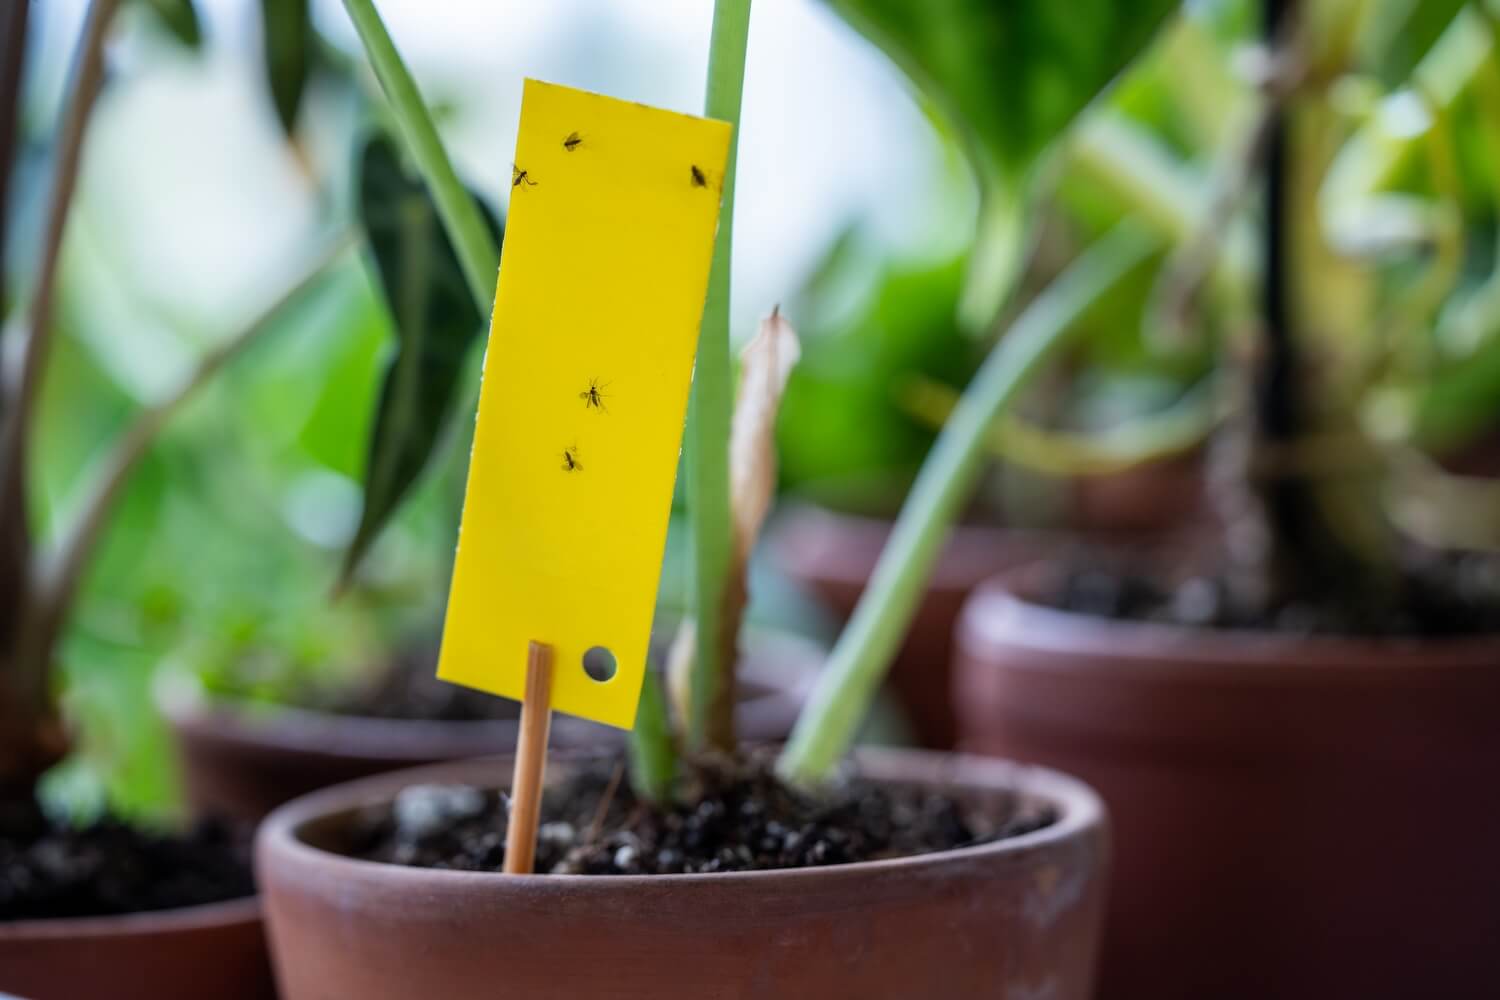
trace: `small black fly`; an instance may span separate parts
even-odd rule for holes
[[[691,176],[693,185],[697,187],[707,187],[707,179],[706,175],[702,169],[696,165],[691,165]]]
[[[582,142],[581,136],[576,131],[571,133],[564,139],[563,144],[564,148],[569,152],[574,151]]]
[[[513,169],[512,188],[519,187],[523,182],[529,186],[538,186],[536,182],[528,176],[528,171],[524,170],[513,164]]]
[[[579,397],[585,404],[585,409],[592,408],[604,413],[608,413],[608,408],[603,401],[609,396],[603,391],[611,383],[603,382],[596,378],[591,378],[587,388],[579,393]]]
[[[578,447],[575,443],[572,447],[564,449],[563,454],[562,470],[566,472],[582,471],[583,467],[578,456]]]

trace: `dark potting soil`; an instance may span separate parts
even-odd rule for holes
[[[52,823],[34,805],[0,805],[0,921],[113,915],[167,909],[241,898],[254,893],[248,831],[233,831],[218,823],[204,822],[181,834],[171,835],[149,832],[109,819],[78,828]]]
[[[623,765],[603,758],[586,763],[544,794],[535,870],[542,873],[606,875],[703,873],[821,866],[922,854],[1011,837],[1045,827],[1056,819],[1050,808],[1018,797],[976,807],[935,791],[848,780],[824,795],[814,796],[789,788],[776,778],[765,760],[696,767],[680,804],[660,809],[636,799],[623,775]],[[505,797],[465,785],[426,785],[403,790],[392,807],[373,810],[361,818],[346,852],[366,859],[419,867],[498,872],[503,867],[508,805]]]
[[[1500,559],[1482,554],[1409,556],[1393,584],[1390,601],[1371,602],[1367,591],[1332,594],[1321,600],[1292,600],[1268,607],[1244,607],[1221,577],[1171,568],[1154,575],[1141,572],[1139,560],[1093,554],[1058,560],[1060,568],[1035,579],[1035,594],[1046,603],[1065,610],[1108,618],[1210,628],[1273,630],[1291,634],[1433,638],[1500,634]]]

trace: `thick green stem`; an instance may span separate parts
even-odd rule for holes
[[[488,316],[492,309],[500,253],[476,204],[456,174],[417,86],[395,46],[371,0],[345,0],[345,5],[392,110],[403,137],[433,197],[444,226],[457,251],[467,285],[481,314]]]
[[[733,400],[729,339],[731,252],[737,151],[751,0],[717,0],[714,12],[704,113],[734,126],[722,191],[721,211],[699,339],[685,437],[688,482],[687,495],[694,567],[694,613],[697,621],[695,654],[691,678],[691,714],[686,727],[692,745],[702,744],[711,703],[723,676],[726,655],[732,660],[733,637],[725,635],[724,601],[733,543],[730,515],[728,452]]]
[[[1025,309],[980,368],[943,429],[923,465],[857,607],[834,648],[777,766],[784,778],[803,784],[820,780],[844,756],[911,621],[933,565],[950,529],[978,480],[992,428],[998,418],[1054,352],[1065,343],[1079,316],[1147,257],[1156,245],[1136,230],[1121,228],[1101,239]]]

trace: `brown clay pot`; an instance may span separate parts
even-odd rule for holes
[[[952,629],[965,599],[974,587],[994,573],[1041,558],[1058,542],[1055,537],[1041,532],[1015,531],[977,524],[958,526],[934,569],[922,601],[888,675],[887,686],[904,713],[918,745],[945,750],[954,746],[956,724],[949,697]],[[771,537],[773,559],[783,573],[827,603],[837,614],[846,619],[854,609],[890,533],[893,522],[801,503],[787,506],[777,517]]]
[[[1096,797],[1079,782],[1052,772],[974,758],[888,751],[861,757],[864,772],[881,780],[929,785],[981,797],[1019,790],[1055,804],[1060,821],[1043,830],[1001,842],[919,857],[800,870],[677,876],[519,876],[409,868],[350,859],[331,851],[360,808],[387,802],[406,784],[435,781],[486,783],[509,772],[508,761],[465,762],[383,776],[317,793],[276,810],[262,827],[256,853],[284,1000],[347,996],[377,1000],[495,998],[633,1000],[791,998],[1038,998],[1081,1000],[1091,995],[1106,859],[1104,817]]]
[[[118,916],[26,921],[0,923],[0,993],[36,1000],[80,1000],[85,997],[115,1000],[196,1000],[207,997],[225,1000],[274,1000],[275,994],[257,899],[253,898],[171,910]]]
[[[237,705],[227,701],[208,701],[179,693],[160,699],[179,749],[189,804],[200,813],[258,820],[283,802],[323,787],[379,773],[431,763],[513,751],[517,743],[516,721],[444,721],[365,718],[291,708]],[[746,660],[741,672],[743,696],[737,712],[741,738],[749,742],[781,741],[789,732],[823,657],[823,650],[811,642],[783,633],[753,632],[748,636]],[[621,730],[565,716],[554,718],[551,737],[553,747],[601,746],[624,743]]]
[[[1295,637],[1105,621],[1028,604],[999,580],[977,590],[959,621],[955,693],[963,748],[1064,769],[1097,787],[1112,812],[1116,848],[1100,995],[1108,1000],[1382,998],[1442,997],[1446,1000],[1500,997],[1500,812],[1500,639],[1403,642]]]

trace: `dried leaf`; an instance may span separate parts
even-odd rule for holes
[[[737,640],[748,599],[747,576],[749,559],[771,505],[778,476],[774,438],[776,419],[790,373],[800,356],[798,336],[777,307],[742,352],[740,377],[730,439],[730,479],[734,550],[725,588],[720,641],[725,674],[716,686],[705,731],[710,745],[731,751],[735,743],[733,712],[736,699],[735,668],[738,661]],[[691,672],[694,622],[683,623],[668,659],[669,692],[680,718],[686,718]]]

